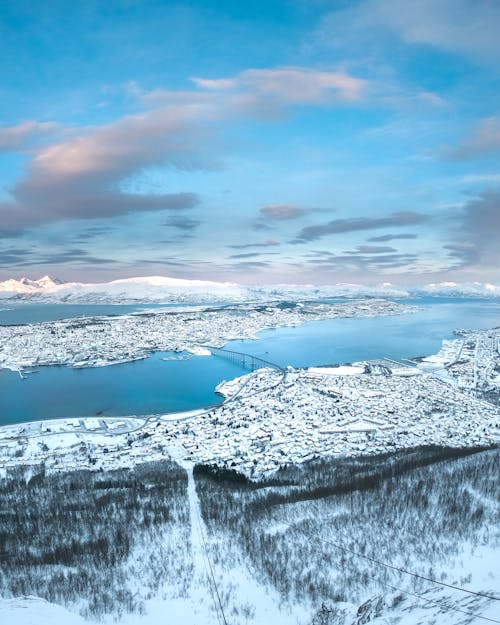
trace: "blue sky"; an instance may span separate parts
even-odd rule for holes
[[[67,279],[96,281],[136,275],[162,275],[255,283],[328,283],[347,282],[412,284],[446,280],[500,282],[500,43],[500,4],[495,0],[364,0],[354,1],[172,2],[145,0],[92,2],[0,0],[0,278],[51,274]]]

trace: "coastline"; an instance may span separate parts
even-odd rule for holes
[[[196,464],[208,464],[233,469],[251,478],[267,475],[288,464],[299,464],[321,457],[352,457],[377,454],[420,446],[437,445],[462,448],[496,446],[500,441],[500,410],[482,397],[485,389],[499,394],[499,380],[493,365],[500,357],[496,349],[500,329],[467,333],[462,340],[444,342],[440,352],[412,369],[386,362],[353,363],[354,367],[296,369],[289,367],[284,373],[271,369],[260,369],[220,385],[217,389],[227,399],[219,405],[199,410],[143,417],[95,417],[34,422],[0,427],[0,464],[3,472],[27,464],[45,463],[47,469],[55,471],[125,467],[146,461],[171,459],[178,456]],[[437,375],[443,368],[448,373],[446,378]]]

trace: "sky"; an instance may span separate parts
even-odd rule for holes
[[[248,3],[232,0],[177,2],[146,0],[69,1],[0,0],[0,279],[48,274],[68,280],[102,281],[133,276],[158,275],[245,283],[347,283],[415,285],[443,281],[500,283],[500,2],[496,0],[257,0]]]

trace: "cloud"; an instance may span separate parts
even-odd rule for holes
[[[457,269],[468,270],[473,273],[489,271],[493,275],[497,274],[500,263],[500,247],[498,243],[498,234],[500,230],[500,188],[485,190],[476,197],[472,198],[461,207],[461,215],[457,216],[456,226],[454,230],[454,240],[443,246],[454,264],[448,267],[448,271]]]
[[[276,240],[270,239],[265,241],[256,243],[236,244],[229,245],[226,247],[233,249],[238,249],[259,248],[265,248],[275,246],[279,246],[280,242]]]
[[[379,19],[389,28],[401,36],[404,41],[411,44],[424,44],[490,62],[500,59],[500,49],[498,45],[498,33],[500,29],[500,6],[497,1],[485,0],[422,0],[402,6],[398,0],[376,0],[370,3],[377,11]]]
[[[500,230],[500,189],[491,189],[484,191],[476,198],[470,200],[464,207],[460,232],[462,236],[457,236],[458,241],[454,243],[455,247],[452,251],[465,253],[469,254],[470,262],[475,260],[473,252],[477,255],[477,260],[483,265],[499,268],[500,262],[500,247],[498,243]],[[461,251],[457,245],[464,245],[463,234],[464,232],[466,239],[465,244]]]
[[[425,222],[429,217],[424,214],[411,211],[402,211],[393,214],[387,217],[373,218],[364,217],[333,220],[324,224],[320,224],[304,227],[298,234],[293,243],[303,243],[316,240],[330,234],[336,234],[389,227],[415,225]]]
[[[18,248],[10,247],[5,249],[0,250],[0,265],[15,265],[22,266],[25,264],[31,264],[25,262],[29,256],[29,252],[23,248]]]
[[[242,253],[230,255],[228,258],[231,259],[240,259],[247,258],[258,257],[262,254],[259,252],[249,252],[245,253]]]
[[[11,247],[0,251],[0,264],[13,265],[20,267],[39,265],[57,265],[69,263],[76,264],[96,265],[113,264],[117,261],[113,259],[96,256],[81,248],[73,248],[45,253],[38,253],[28,249]]]
[[[305,208],[299,207],[293,204],[270,204],[260,208],[259,217],[255,222],[252,227],[255,231],[262,230],[271,230],[276,229],[278,223],[294,220],[309,214],[316,213],[329,213],[334,212],[330,209],[318,208]]]
[[[266,217],[277,220],[286,220],[298,218],[306,213],[304,209],[291,204],[273,204],[271,205],[266,205],[260,209],[260,214]]]
[[[490,189],[482,192],[479,197],[468,202],[465,207],[465,220],[464,224],[467,234],[471,234],[476,238],[478,242],[486,242],[495,241],[497,244],[500,231],[500,189]]]
[[[15,235],[27,228],[62,219],[84,219],[115,216],[132,212],[191,208],[199,202],[195,193],[136,194],[119,191],[119,183],[129,175],[146,166],[157,164],[180,166],[182,159],[196,153],[198,145],[197,131],[190,112],[185,110],[172,109],[125,117],[118,121],[101,127],[82,130],[81,135],[36,150],[25,177],[9,190],[13,200],[0,202],[0,231],[7,235]]]
[[[140,99],[146,106],[158,108],[165,106],[188,106],[201,112],[205,115],[209,114],[211,119],[229,118],[249,115],[256,118],[271,119],[282,116],[291,108],[308,105],[323,106],[332,106],[343,103],[362,104],[370,84],[368,80],[340,71],[321,71],[307,67],[278,67],[263,69],[249,69],[230,77],[212,78],[195,77],[191,79],[195,86],[195,90],[176,91],[157,89],[141,94]]]
[[[374,254],[389,253],[398,252],[395,248],[388,246],[364,245],[359,245],[355,251],[351,252],[345,252],[352,254]]]
[[[77,232],[71,237],[73,241],[84,241],[91,240],[100,236],[108,235],[113,232],[114,228],[110,226],[93,226],[81,232]]]
[[[452,244],[444,245],[444,249],[449,251],[452,258],[457,261],[457,264],[452,267],[452,269],[467,267],[476,263],[478,259],[479,255],[475,245],[473,243],[465,242],[460,242]]]
[[[63,219],[84,219],[115,216],[133,212],[191,208],[198,203],[197,195],[191,192],[152,194],[128,193],[123,187],[124,181],[149,167],[160,166],[187,170],[210,169],[220,165],[216,155],[218,149],[217,132],[229,119],[252,118],[259,119],[284,113],[291,106],[302,104],[334,104],[339,101],[357,101],[362,95],[364,81],[341,72],[320,72],[307,68],[285,68],[248,70],[228,79],[195,79],[196,89],[181,92],[159,91],[146,94],[138,92],[142,103],[155,108],[100,126],[72,129],[72,136],[56,143],[35,149],[24,177],[8,191],[12,199],[0,203],[0,231],[5,235],[15,236],[29,228]],[[18,126],[0,129],[0,145],[7,149],[20,144],[28,136],[46,127],[42,124],[31,122]]]
[[[341,101],[356,102],[362,99],[367,81],[342,72],[320,71],[303,67],[283,67],[270,69],[249,69],[229,78],[215,79],[193,78],[193,82],[201,89],[220,92],[238,92],[247,96],[239,102],[243,106],[257,107],[272,104],[282,106],[305,104],[330,104]]]
[[[154,195],[141,195],[114,193],[104,190],[99,193],[97,189],[90,191],[66,189],[57,185],[41,188],[38,202],[36,193],[38,184],[31,184],[27,190],[21,187],[15,190],[15,200],[11,202],[0,202],[0,233],[6,236],[18,236],[25,230],[42,224],[64,219],[89,219],[115,216],[133,212],[144,211],[193,208],[198,202],[198,198],[195,194],[189,193]]]
[[[48,122],[27,121],[17,125],[0,127],[0,153],[25,147],[31,139],[51,131],[56,127],[56,123]]]
[[[378,242],[386,242],[394,240],[416,239],[418,235],[409,233],[403,233],[399,234],[389,234],[372,237],[366,240],[369,242],[377,243]]]
[[[500,119],[493,116],[480,120],[472,129],[468,136],[457,146],[446,151],[446,155],[453,159],[459,160],[463,160],[476,157],[486,156],[500,152]]]
[[[255,269],[259,269],[269,267],[270,263],[263,261],[242,261],[231,265],[230,264],[230,268],[234,270],[241,270],[245,271]]]
[[[203,89],[207,89],[222,90],[228,89],[235,88],[237,84],[237,81],[233,79],[207,79],[194,77],[190,80],[197,86]]]
[[[383,33],[394,36],[410,45],[424,45],[484,62],[493,64],[500,60],[500,48],[498,44],[498,33],[500,29],[500,4],[494,0],[421,0],[403,3],[399,0],[364,0],[345,9],[329,13],[323,20],[317,32],[318,39],[325,43],[333,41],[344,48],[350,43],[356,42],[358,46],[363,45],[363,49],[370,51],[387,43],[387,37],[382,37]]]
[[[85,250],[77,248],[56,252],[54,252],[40,257],[36,259],[36,264],[53,264],[55,265],[67,263],[79,263],[91,265],[100,264],[111,264],[117,262],[113,259],[94,256]]]
[[[173,215],[167,220],[164,225],[170,227],[178,229],[182,231],[191,231],[197,228],[200,223],[200,220],[190,218],[179,215]]]
[[[350,253],[336,254],[330,252],[324,251],[322,252],[312,253],[307,263],[321,270],[338,271],[358,271],[363,273],[370,272],[378,273],[383,272],[390,273],[391,270],[401,270],[410,271],[414,269],[419,260],[418,255],[397,252],[384,254],[380,253],[361,253],[358,251]]]

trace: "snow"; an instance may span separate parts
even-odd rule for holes
[[[327,375],[358,375],[364,373],[364,368],[357,366],[339,366],[337,367],[310,367],[307,369],[310,374]]]
[[[48,469],[87,466],[111,468],[171,457],[173,445],[190,462],[212,464],[233,468],[251,477],[258,477],[289,463],[300,463],[313,457],[326,457],[339,454],[350,457],[364,453],[370,455],[427,445],[474,447],[494,445],[500,442],[500,412],[497,406],[484,400],[482,393],[487,392],[490,398],[499,397],[496,368],[500,360],[497,348],[500,329],[467,333],[459,350],[461,359],[455,360],[457,345],[445,342],[443,361],[451,361],[452,365],[429,372],[414,368],[412,377],[393,375],[389,365],[385,365],[383,374],[368,362],[353,367],[298,370],[289,367],[285,372],[270,368],[261,369],[219,385],[216,390],[227,398],[223,403],[206,409],[146,418],[96,419],[49,421],[0,428],[0,463],[9,468],[20,464],[45,462]]]
[[[140,301],[146,303],[169,301],[173,298],[182,301],[187,298],[196,301],[218,301],[230,298],[239,300],[246,297],[246,290],[235,283],[194,280],[185,280],[161,276],[140,277],[116,280],[106,283],[87,283],[71,282],[63,283],[48,276],[44,276],[38,280],[31,280],[24,278],[20,280],[10,279],[0,283],[0,293],[5,297],[15,297],[40,301],[63,302],[107,302],[111,303],[133,301]]]
[[[0,609],[1,621],[6,625],[88,625],[90,623],[77,614],[73,613],[61,606],[50,603],[43,599],[29,596],[31,597],[20,597],[13,599],[4,599],[0,598]]]
[[[185,350],[191,354],[198,356],[211,356],[211,351],[205,348],[195,346],[191,346]]]
[[[253,478],[288,464],[331,455],[356,456],[431,444],[466,446],[498,444],[500,437],[500,410],[474,394],[483,390],[499,393],[498,375],[500,330],[464,332],[455,341],[444,341],[439,353],[422,361],[407,380],[401,368],[387,365],[388,375],[369,373],[363,363],[339,367],[311,367],[307,370],[287,369],[286,373],[266,368],[221,384],[217,390],[228,398],[223,405],[205,410],[196,410],[141,419],[135,417],[66,419],[0,427],[0,474],[5,474],[7,468],[44,462],[47,470],[106,469],[165,458],[176,459],[187,469],[194,571],[190,593],[184,598],[154,598],[146,602],[146,615],[124,615],[120,620],[121,625],[164,625],[166,617],[169,623],[215,625],[217,618],[211,598],[202,538],[206,538],[208,553],[217,553],[219,536],[210,536],[202,519],[192,473],[193,463],[206,462],[234,468]],[[452,591],[438,589],[424,593],[424,600],[405,595],[397,605],[389,596],[370,598],[364,605],[340,604],[335,606],[346,614],[343,623],[357,623],[421,625],[433,622],[445,625],[469,622],[466,616],[425,601],[442,602],[495,619],[495,602],[465,598]],[[221,560],[214,559],[215,576],[223,592],[232,593],[232,604],[254,610],[247,621],[256,625],[306,625],[312,621],[308,606],[282,602],[277,592],[261,583],[243,557],[222,570]],[[0,620],[11,625],[95,625],[68,610],[33,596],[0,600]],[[470,547],[463,557],[474,564],[469,571],[474,587],[491,588],[496,581],[485,572],[498,569],[496,554],[486,548]],[[458,564],[449,573],[459,579],[463,572]],[[445,381],[436,379],[436,373],[447,370]],[[114,622],[111,616],[103,622],[110,625]]]
[[[448,296],[467,297],[500,297],[500,286],[489,283],[474,282],[458,283],[450,281],[446,281],[438,283],[431,283],[419,288],[415,288],[413,292],[416,294]]]
[[[327,285],[298,284],[282,284],[263,286],[246,286],[231,282],[218,282],[206,280],[191,280],[162,276],[133,277],[115,280],[105,283],[64,282],[49,276],[34,280],[24,277],[18,280],[10,279],[0,282],[0,298],[57,302],[104,303],[123,303],[130,302],[157,303],[177,301],[240,301],[296,298],[375,297],[397,297],[402,298],[417,295],[438,295],[464,297],[500,297],[500,286],[494,284],[477,282],[461,283],[450,282],[432,283],[418,287],[399,287],[388,282],[371,285],[348,283],[339,283]]]
[[[193,410],[187,411],[165,414],[158,417],[163,421],[176,421],[189,419],[193,417],[199,416],[205,413],[207,411],[204,409],[197,409]]]
[[[145,358],[154,351],[186,352],[197,355],[209,356],[210,352],[207,346],[220,347],[232,339],[248,338],[253,339],[260,331],[281,326],[297,326],[309,321],[346,317],[365,317],[411,313],[415,311],[415,307],[383,300],[357,300],[335,304],[308,302],[299,307],[281,307],[275,302],[264,307],[247,304],[227,306],[222,309],[200,309],[190,311],[156,312],[108,317],[103,316],[60,320],[33,324],[0,326],[0,366],[22,372],[25,367],[62,364],[75,367],[104,366]]]

